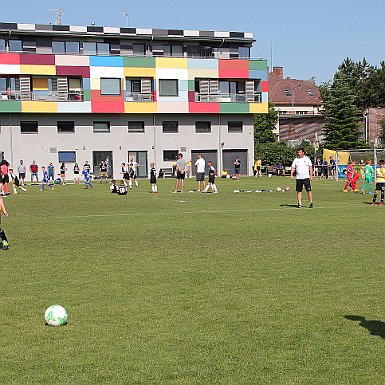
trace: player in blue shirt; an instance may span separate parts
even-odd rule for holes
[[[83,174],[85,184],[85,188],[88,189],[89,187],[92,188],[93,186],[91,182],[90,171],[90,169],[85,166],[83,167],[82,176]]]
[[[52,191],[54,188],[54,186],[50,184],[49,183],[49,178],[48,173],[43,165],[42,170],[43,176],[41,186],[41,191],[44,191],[46,185],[51,188]]]

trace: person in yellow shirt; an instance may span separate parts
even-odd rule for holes
[[[379,190],[381,193],[381,199],[379,204],[381,207],[384,203],[385,182],[385,161],[383,160],[379,161],[380,166],[376,171],[376,184],[375,193],[373,196],[373,201],[370,205],[375,206],[377,197]]]
[[[260,158],[256,160],[254,166],[254,176],[257,177],[262,175],[261,172],[262,161]]]
[[[0,244],[1,249],[6,250],[8,250],[9,247],[7,238],[3,229],[0,226],[0,236],[1,246]],[[3,203],[3,199],[0,195],[0,220],[2,213],[7,219],[8,215],[8,214],[5,208],[4,201]]]

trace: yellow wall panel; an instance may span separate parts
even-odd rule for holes
[[[27,112],[36,113],[38,112],[43,113],[56,113],[57,111],[57,102],[48,102],[28,101],[22,101],[22,111],[23,113]]]
[[[38,78],[34,77],[33,79],[32,77],[32,86],[33,90],[48,90],[48,78]]]
[[[189,69],[188,72],[188,78],[189,80],[193,80],[196,78],[210,78],[217,79],[219,78],[218,71],[217,69]]]
[[[20,65],[20,74],[39,75],[56,75],[56,69],[55,65]]]
[[[249,105],[250,113],[267,113],[268,111],[268,103],[250,103]]]
[[[173,69],[171,68],[187,69],[188,67],[188,59],[186,58],[156,58],[156,68],[168,68]]]
[[[90,89],[93,90],[100,90],[100,78],[91,78],[90,81]]]
[[[124,103],[125,107],[125,113],[155,113],[157,110],[157,103],[155,102],[126,102]]]
[[[125,67],[124,70],[124,76],[127,77],[150,77],[155,78],[156,73],[156,69],[154,68],[145,68]]]

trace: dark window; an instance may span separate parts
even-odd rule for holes
[[[145,45],[143,44],[135,44],[134,42],[133,47],[133,54],[137,56],[145,56]]]
[[[65,42],[61,41],[53,41],[52,44],[52,52],[55,54],[78,54],[79,52],[79,46],[80,46],[79,42],[73,41],[69,41]]]
[[[178,80],[163,79],[159,79],[159,96],[178,96]]]
[[[241,121],[229,121],[228,124],[228,132],[231,133],[242,133],[243,131],[243,122]]]
[[[163,121],[162,123],[163,129],[163,133],[178,133],[178,121]]]
[[[121,95],[121,79],[119,78],[101,78],[100,81],[100,91],[101,95]]]
[[[285,88],[284,92],[286,96],[292,96],[292,92],[290,90],[286,89]]]
[[[75,126],[74,121],[58,121],[57,124],[57,129],[58,133],[74,133],[75,131]]]
[[[197,133],[211,133],[211,122],[207,121],[201,121],[199,122],[195,122],[196,132]]]
[[[58,154],[58,162],[61,163],[65,162],[66,163],[75,163],[76,161],[76,152],[74,151],[59,151]]]
[[[0,52],[6,51],[5,50],[6,46],[5,43],[5,39],[0,39]]]
[[[93,132],[96,133],[109,133],[110,131],[110,122],[108,121],[94,121],[93,124]]]
[[[38,133],[38,121],[21,121],[20,123],[21,133],[25,134],[34,133]]]
[[[9,40],[9,51],[12,52],[21,52],[23,50],[22,47],[22,41],[20,40]]]
[[[128,124],[128,132],[131,133],[144,133],[145,131],[144,121],[129,121]]]
[[[163,161],[175,161],[177,160],[178,152],[180,151],[176,150],[164,150],[163,153]]]

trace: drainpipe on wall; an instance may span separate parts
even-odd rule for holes
[[[9,127],[10,133],[10,163],[12,166],[13,168],[13,140],[12,129],[11,114],[8,114]]]

